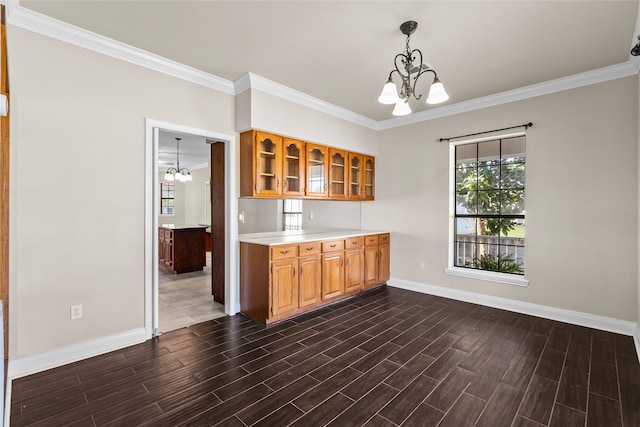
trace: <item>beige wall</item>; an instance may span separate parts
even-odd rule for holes
[[[391,277],[409,281],[458,289],[631,321],[638,320],[638,81],[636,76],[380,132],[377,165],[376,203],[363,205],[363,228],[392,230]],[[531,281],[527,288],[444,275],[443,269],[447,266],[449,193],[448,195],[449,144],[434,142],[439,138],[504,127],[531,121],[535,124],[527,133],[527,217],[526,276]],[[419,261],[426,261],[426,270],[419,270]]]
[[[231,96],[76,47],[9,26],[8,42],[12,96],[10,258],[10,358],[17,358],[144,327],[145,118],[228,134],[234,134],[234,100]],[[82,303],[84,311],[83,320],[69,321],[69,306]]]
[[[250,126],[254,129],[261,129],[282,135],[361,153],[375,156],[377,152],[377,132],[373,130],[313,109],[258,90],[251,90],[251,102],[243,101],[243,104],[251,109],[250,116]],[[246,111],[241,113],[246,116]]]

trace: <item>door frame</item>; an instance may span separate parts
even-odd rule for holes
[[[239,296],[238,227],[237,222],[231,220],[237,217],[237,180],[233,179],[237,174],[237,167],[238,138],[233,135],[146,118],[145,125],[145,240],[144,247],[145,251],[144,286],[145,298],[145,335],[148,340],[159,333],[158,271],[157,265],[158,255],[158,222],[157,218],[159,181],[157,171],[158,149],[158,129],[202,136],[208,140],[213,140],[224,143],[225,183],[225,240],[224,244],[225,252],[225,297],[224,306],[226,315],[235,315],[239,310]]]

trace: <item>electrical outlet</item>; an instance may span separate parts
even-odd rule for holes
[[[425,263],[424,261],[420,261],[419,265],[419,269],[422,270],[426,269],[425,268]]]
[[[313,220],[314,216],[313,211],[309,211],[309,220]]]
[[[81,304],[79,305],[72,305],[70,308],[71,320],[74,320],[82,318],[82,306]]]
[[[244,211],[240,211],[238,216],[239,218],[239,222],[244,224],[245,222],[245,215]]]

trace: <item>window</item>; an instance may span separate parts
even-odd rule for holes
[[[455,203],[453,249],[453,266],[488,271],[524,275],[525,237],[525,136],[455,145]]]
[[[302,230],[302,200],[298,199],[283,199],[284,230]]]
[[[168,183],[160,182],[160,211],[161,215],[175,215],[174,208],[175,207],[174,200],[175,187],[174,183]]]

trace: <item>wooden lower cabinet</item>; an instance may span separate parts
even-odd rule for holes
[[[321,278],[322,276],[321,261],[320,255],[312,255],[299,258],[299,307],[301,308],[314,305],[320,302],[321,298]]]
[[[388,234],[365,236],[364,261],[364,287],[371,287],[387,281],[390,277],[390,235]]]
[[[186,226],[173,229],[160,227],[158,231],[158,255],[159,267],[169,273],[177,274],[202,270],[206,263],[206,250],[205,243],[206,237],[205,227],[192,227]]]
[[[382,284],[389,278],[389,234],[365,236],[334,240],[307,242],[296,244],[271,246],[244,242],[240,242],[240,296],[241,312],[257,321],[268,324],[286,319],[309,311],[357,293],[366,288]]]
[[[298,308],[298,290],[299,286],[297,273],[298,267],[298,259],[296,258],[282,260],[271,262],[271,280],[272,302],[272,314],[275,316],[286,314]]]
[[[341,296],[344,292],[344,252],[331,252],[322,255],[322,276],[321,280],[322,296],[322,300],[324,301]]]

